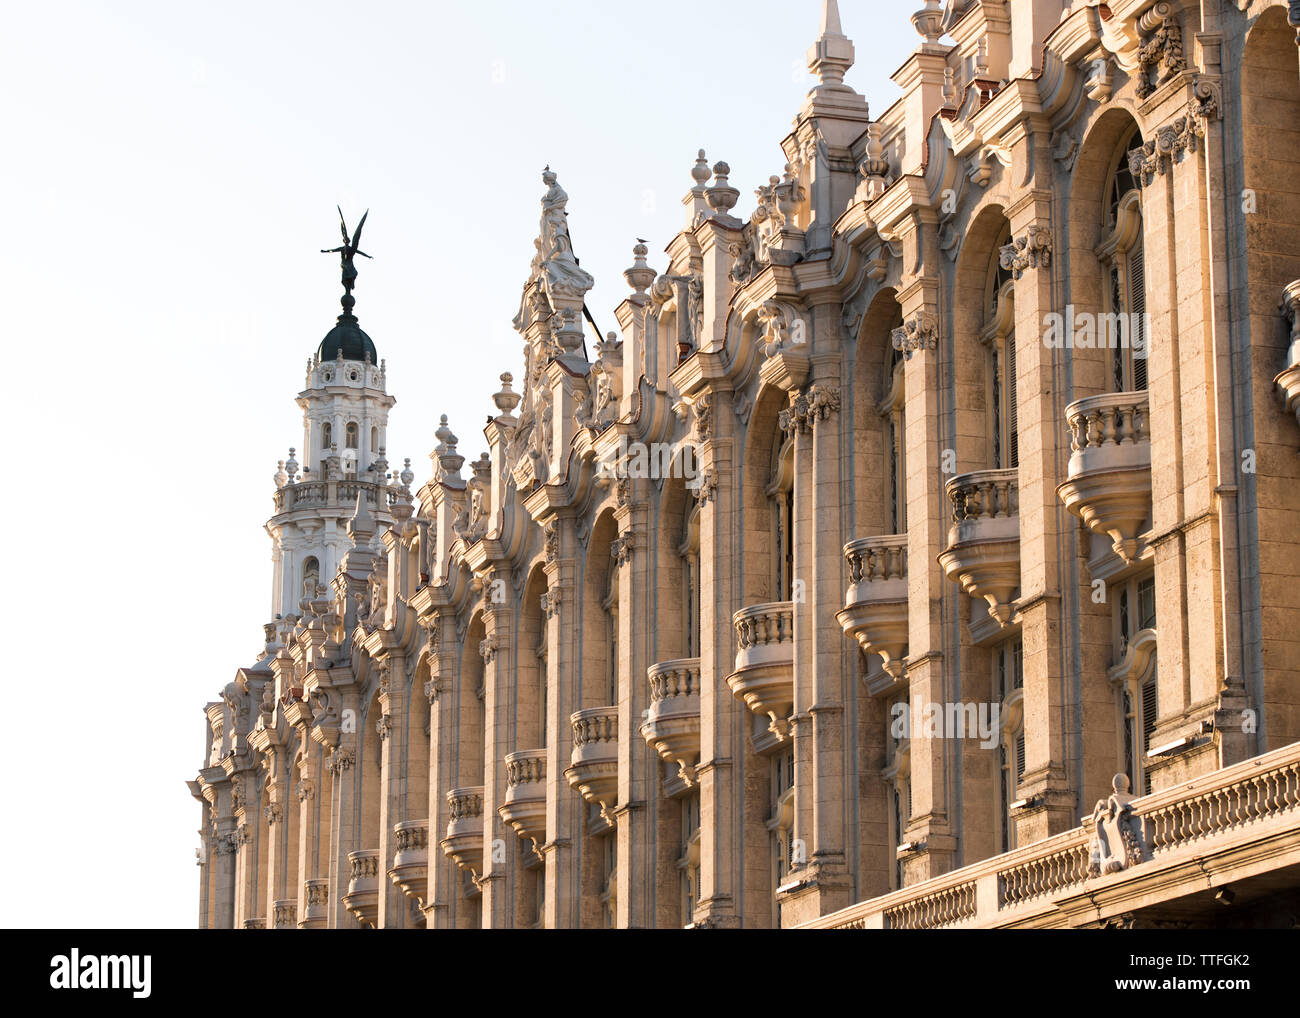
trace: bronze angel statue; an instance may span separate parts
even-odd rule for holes
[[[341,281],[346,293],[350,296],[356,282],[357,272],[354,262],[354,258],[357,254],[367,258],[373,257],[359,249],[360,238],[368,213],[368,209],[359,222],[354,235],[350,238],[344,217],[339,206],[335,206],[339,213],[343,245],[332,249],[322,249],[322,253],[339,253],[341,257]]]

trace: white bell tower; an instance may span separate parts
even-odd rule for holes
[[[272,617],[302,614],[301,601],[315,597],[315,586],[330,584],[342,557],[352,544],[345,526],[356,510],[358,495],[363,495],[376,520],[375,546],[393,520],[388,508],[394,500],[409,499],[409,485],[413,479],[408,460],[402,474],[390,473],[385,453],[388,414],[396,400],[386,392],[386,370],[370,337],[359,327],[352,290],[356,282],[355,255],[367,256],[358,247],[364,215],[352,240],[343,225],[344,244],[330,253],[341,253],[344,289],[343,312],[307,364],[306,386],[296,397],[304,419],[303,445],[289,449],[289,459],[281,462],[275,475],[275,513],[265,526],[273,541]]]

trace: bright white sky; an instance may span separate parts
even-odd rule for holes
[[[426,478],[438,414],[446,412],[469,458],[486,448],[481,432],[501,371],[521,372],[521,342],[510,326],[533,252],[547,162],[567,191],[576,253],[598,282],[588,301],[603,332],[613,329],[635,236],[650,239],[652,266],[687,216],[681,205],[698,148],[729,163],[747,217],[755,188],[784,163],[779,147],[810,84],[803,55],[817,34],[820,0],[657,0],[652,4],[582,0],[478,0],[474,3],[73,3],[9,5],[0,46],[6,241],[0,251],[4,349],[11,360],[4,415],[14,477],[3,506],[12,643],[5,661],[11,708],[1,714],[3,926],[194,926],[199,810],[184,785],[202,763],[204,706],[260,648],[270,595],[269,516],[276,462],[302,441],[297,395],[308,358],[339,312],[338,258],[316,252],[339,242],[335,203],[354,221],[368,207],[356,312],[388,364],[389,389],[398,399],[389,427],[388,458]],[[880,115],[899,93],[888,77],[919,42],[907,18],[921,0],[841,0],[844,31],[856,43],[858,64],[847,77]]]

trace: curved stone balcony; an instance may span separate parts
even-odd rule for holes
[[[297,899],[284,899],[273,902],[273,928],[278,930],[285,929],[297,929]]]
[[[1017,469],[978,471],[954,477],[947,482],[946,490],[952,509],[952,523],[949,530],[947,550],[939,555],[938,561],[948,577],[961,585],[968,595],[986,600],[991,617],[1004,627],[1011,621],[1013,598],[1020,584],[1020,556]]]
[[[474,873],[481,870],[484,850],[483,786],[454,788],[447,793],[449,820],[445,838],[440,843],[445,854],[454,861],[459,868]]]
[[[504,802],[498,809],[499,815],[520,837],[530,841],[536,854],[546,835],[547,812],[546,795],[546,749],[520,750],[505,756],[507,790]]]
[[[1068,466],[1068,478],[1057,490],[1068,511],[1082,519],[1091,531],[1110,538],[1115,553],[1127,563],[1137,559],[1140,543],[1137,537],[1151,513],[1151,453],[1148,397],[1146,391],[1126,393],[1105,394],[1076,401],[1066,408],[1072,451]]]
[[[277,489],[273,497],[276,514],[304,508],[354,508],[359,494],[363,494],[367,503],[377,511],[386,513],[398,497],[396,490],[382,483],[357,479],[335,479],[330,481],[316,480],[304,480],[292,481]]]
[[[618,768],[618,714],[616,706],[603,706],[578,711],[571,715],[573,742],[570,767],[564,772],[569,784],[577,789],[588,802],[599,803],[603,812],[608,812],[617,802]]]
[[[329,902],[329,879],[311,879],[304,882],[305,909],[298,923],[299,928],[310,929],[323,929],[327,927]]]
[[[732,616],[738,646],[734,671],[726,680],[734,695],[741,698],[753,713],[769,718],[769,731],[779,742],[789,738],[789,716],[792,712],[794,687],[793,674],[794,643],[793,602],[778,602],[746,606]]]
[[[881,657],[883,670],[896,681],[902,679],[902,662],[908,642],[907,534],[899,534],[858,539],[845,544],[843,553],[848,566],[850,583],[846,593],[845,608],[836,615],[846,634],[856,639],[864,652]]]
[[[695,767],[699,760],[701,731],[700,706],[700,658],[688,658],[655,663],[646,670],[650,688],[650,705],[640,730],[642,735],[664,760],[677,765],[681,780],[686,787],[694,787],[697,782]]]
[[[402,821],[394,826],[395,851],[392,866],[387,875],[406,895],[420,903],[425,899],[427,892],[428,862],[428,819]]]
[[[376,849],[350,852],[348,856],[350,871],[348,887],[343,899],[344,906],[365,926],[373,927],[377,924],[379,884],[379,853]]]

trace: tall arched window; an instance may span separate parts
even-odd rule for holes
[[[1018,787],[1025,771],[1026,749],[1023,704],[1023,646],[1021,638],[1017,637],[993,648],[993,687],[998,693],[1000,706],[999,719],[1001,728],[998,751],[998,785],[997,812],[998,852],[1006,852],[1016,847],[1015,827],[1011,819],[1011,807],[1018,797]]]
[[[315,598],[316,589],[319,584],[320,572],[318,560],[314,557],[309,557],[304,561],[302,587],[303,597],[309,599]]]
[[[359,430],[358,425],[355,421],[350,421],[346,424],[345,431],[345,442],[346,448],[355,449],[359,448]]]
[[[1113,161],[1106,188],[1106,219],[1103,225],[1104,238],[1095,250],[1106,272],[1105,317],[1099,320],[1097,341],[1110,347],[1110,385],[1113,392],[1141,391],[1147,388],[1147,354],[1148,328],[1146,320],[1145,270],[1143,253],[1141,195],[1129,167],[1128,152],[1142,144],[1141,134],[1135,125],[1119,146]]]
[[[794,573],[794,513],[793,438],[778,432],[773,454],[772,468],[767,493],[771,505],[774,533],[774,587],[779,600],[792,600]]]
[[[608,704],[613,705],[618,703],[619,633],[618,596],[619,570],[616,547],[611,545],[611,560],[607,573],[607,586],[602,604],[606,619],[608,656],[607,667]]]
[[[908,712],[910,708],[904,694],[895,699],[890,708],[891,728],[890,738],[887,742],[887,765],[883,772],[890,801],[890,828],[891,842],[896,848],[906,843],[906,830],[911,818],[912,804],[910,773],[910,727],[913,722]],[[897,889],[904,887],[904,873],[902,858],[895,851],[892,888]]]
[[[321,440],[322,452],[326,454],[330,452],[333,445],[333,436],[332,423],[328,421],[322,423],[321,436]]]
[[[1001,248],[1010,242],[1009,226],[1005,226],[994,248],[985,291],[985,325],[980,338],[989,352],[989,363],[992,452],[994,469],[1011,469],[1018,466],[1018,415],[1014,321],[1014,287],[1011,270],[1002,266],[999,254]]]
[[[891,344],[888,350],[889,368],[885,381],[888,388],[876,411],[887,421],[886,434],[887,441],[889,517],[890,533],[899,534],[906,532],[905,451],[905,378],[903,353]],[[902,325],[901,310],[896,317],[894,328]]]
[[[1147,794],[1151,789],[1146,763],[1152,735],[1158,719],[1158,689],[1155,651],[1157,643],[1155,586],[1154,574],[1149,573],[1124,580],[1112,587],[1111,596],[1115,664],[1107,675],[1118,694],[1123,730],[1123,769],[1135,794]]]
[[[684,618],[686,657],[691,658],[700,656],[700,601],[701,595],[700,562],[699,510],[696,504],[687,510],[683,531],[682,542],[677,549],[682,561]]]
[[[766,825],[770,833],[771,885],[774,894],[786,881],[786,877],[794,865],[802,865],[806,860],[795,860],[794,855],[793,828],[795,807],[794,750],[790,748],[777,753],[770,761],[770,786],[771,790],[770,811]],[[773,915],[779,914],[774,900]]]

